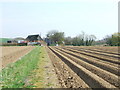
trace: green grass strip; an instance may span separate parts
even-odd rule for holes
[[[2,79],[1,77],[2,84],[2,88],[23,88],[25,85],[27,77],[30,76],[31,72],[36,68],[37,68],[37,64],[40,59],[39,60],[40,52],[40,47],[36,47],[36,48],[31,51],[31,52],[26,55],[20,60],[19,60],[16,62],[11,64],[2,70],[0,73],[2,73]]]

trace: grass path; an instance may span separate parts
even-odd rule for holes
[[[40,57],[40,61],[38,62],[38,66],[33,72],[32,76],[28,77],[31,78],[33,79],[31,80],[30,80],[34,87],[35,88],[60,88],[60,85],[58,81],[57,76],[55,72],[54,68],[50,59],[49,58],[45,49],[45,47],[42,47],[41,50],[40,54],[41,52],[39,59]]]

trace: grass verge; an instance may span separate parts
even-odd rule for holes
[[[41,47],[41,51],[39,59],[41,60],[37,62],[39,63],[37,65],[39,66],[37,68],[33,70],[31,76],[28,77],[29,81],[29,83],[30,83],[34,86],[31,88],[46,88],[45,81],[45,68],[44,68],[47,62],[46,63],[47,56],[46,58],[45,48],[43,47]],[[31,85],[26,86],[29,87],[31,87]]]
[[[54,71],[54,67],[52,67],[52,63],[48,56],[46,51],[45,48],[46,47],[41,47],[41,51],[40,55],[39,59],[40,57],[40,61],[38,61],[38,67],[32,71],[31,77],[30,75],[28,78],[29,83],[28,84],[30,85],[27,85],[31,87],[32,84],[34,86],[31,88],[56,88],[60,87],[58,84],[57,77]]]
[[[30,76],[32,71],[36,68],[37,68],[37,64],[40,59],[39,57],[40,55],[40,47],[36,47],[36,48],[31,51],[31,52],[26,55],[21,59],[16,62],[11,64],[5,68],[0,72],[0,76],[1,74],[2,76],[1,80],[0,78],[1,82],[2,88],[26,88],[26,83],[28,82],[27,77]]]

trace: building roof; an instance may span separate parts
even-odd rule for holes
[[[26,39],[26,40],[31,41],[38,40],[42,40],[42,39],[39,35],[39,34],[35,35],[29,35]]]

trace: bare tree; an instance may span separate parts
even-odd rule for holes
[[[64,32],[59,32],[56,30],[51,30],[53,31],[49,31],[47,35],[47,39],[48,37],[49,39],[52,43],[53,44],[63,44],[64,38]]]

